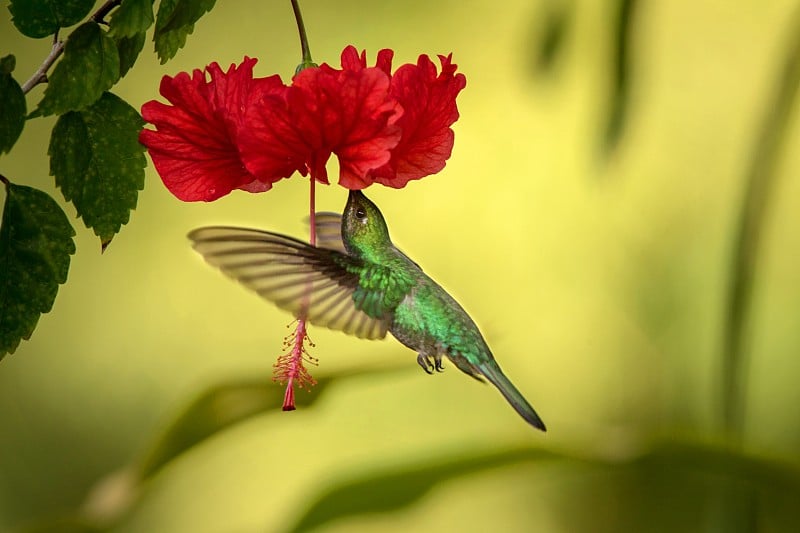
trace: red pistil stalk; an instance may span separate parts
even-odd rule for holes
[[[307,333],[305,315],[298,318],[295,330],[284,339],[284,348],[291,351],[279,357],[274,366],[274,381],[286,382],[286,388],[282,410],[291,411],[296,409],[294,399],[294,387],[295,383],[302,388],[309,388],[317,384],[304,365],[304,361],[316,366],[318,360],[310,356],[305,347],[306,340],[309,346],[314,346]],[[310,243],[313,247],[316,243],[315,212],[315,178],[310,174],[310,200],[309,205],[310,217]]]

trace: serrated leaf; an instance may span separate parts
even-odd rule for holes
[[[34,38],[42,38],[53,34],[60,28],[67,27],[77,23],[87,15],[94,5],[94,0],[11,0],[9,7],[12,17],[12,22],[23,35]]]
[[[175,56],[178,50],[184,46],[187,38],[194,30],[194,25],[188,25],[177,29],[158,33],[154,36],[155,48],[159,58],[160,63],[163,64]]]
[[[48,153],[51,157],[50,170],[66,199],[74,204],[85,225],[93,230],[100,238],[104,248],[129,219],[130,211],[136,207],[138,192],[144,185],[145,149],[138,141],[138,134],[144,123],[137,111],[124,101],[111,93],[105,93],[97,102],[82,111],[66,113],[59,118],[52,132]]]
[[[120,78],[120,60],[116,44],[95,22],[87,22],[76,29],[70,36],[65,46],[63,57],[50,76],[43,98],[33,116],[45,116],[79,110],[93,103]]]
[[[0,59],[0,153],[9,152],[21,133],[25,123],[26,107],[25,96],[20,86],[11,75],[14,68],[15,60],[13,54]]]
[[[153,0],[123,0],[121,5],[113,14],[110,20],[109,27],[109,35],[116,37],[133,37],[145,31],[154,23],[153,5]]]
[[[6,183],[6,197],[0,232],[0,360],[6,354],[14,352],[22,339],[30,338],[41,314],[51,310],[59,285],[66,281],[71,255],[76,251],[72,238],[75,234],[65,214],[54,200],[44,192],[30,187]]]
[[[120,78],[124,77],[134,64],[144,46],[146,35],[142,32],[130,37],[115,37],[114,39],[117,45],[120,63]]]
[[[216,0],[161,0],[156,18],[156,27],[154,35],[155,49],[162,64],[174,57],[178,50],[184,46],[187,36],[193,32],[194,25],[202,16],[213,8]]]

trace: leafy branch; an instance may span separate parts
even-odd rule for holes
[[[183,47],[196,22],[214,6],[215,0],[161,0],[154,16],[152,0],[107,0],[90,15],[95,0],[76,0],[54,3],[47,0],[11,0],[9,7],[14,25],[22,35],[35,39],[52,36],[52,47],[42,63],[22,85],[12,76],[17,64],[13,54],[0,58],[0,154],[11,151],[29,119],[51,115],[58,116],[49,141],[50,172],[65,201],[72,204],[85,226],[98,235],[103,252],[130,217],[144,184],[145,155],[137,136],[144,124],[137,110],[109,90],[132,68],[144,46],[147,31],[153,26],[154,47],[163,64]],[[15,183],[17,178],[1,177],[6,193],[0,237],[0,320],[0,358],[15,351],[21,339],[30,338],[40,315],[51,310],[59,285],[66,281],[75,233],[59,203],[42,191]],[[31,113],[25,97],[38,84],[46,84],[44,96]],[[63,30],[75,26],[64,40],[59,37]]]

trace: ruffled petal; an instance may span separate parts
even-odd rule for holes
[[[391,187],[401,188],[408,182],[441,171],[452,152],[454,133],[450,127],[459,117],[456,102],[457,95],[467,84],[463,74],[455,74],[457,66],[451,62],[451,56],[439,56],[442,66],[441,73],[437,76],[436,67],[426,55],[421,55],[416,65],[408,64],[401,66],[392,77],[390,92],[403,107],[404,113],[398,123],[402,130],[402,137],[387,164],[374,172],[375,181]]]
[[[296,171],[303,175],[307,175],[307,164],[312,156],[311,149],[296,126],[289,112],[289,88],[282,83],[262,86],[252,93],[248,101],[240,126],[237,130],[237,142],[242,159],[247,169],[261,180],[271,183],[290,176]]]
[[[225,74],[216,63],[210,64],[204,71],[195,70],[191,77],[186,73],[180,73],[174,77],[164,76],[159,91],[172,105],[168,105],[155,101],[146,102],[142,108],[143,118],[156,127],[156,130],[143,129],[138,140],[147,147],[153,162],[166,187],[178,198],[185,201],[213,201],[237,188],[269,188],[269,182],[259,186],[252,184],[259,179],[247,170],[240,158],[236,140],[236,130],[246,99],[253,91],[254,85],[271,84],[270,77],[253,84],[252,69],[256,59],[247,58],[237,67],[232,65]]]
[[[376,68],[345,68],[339,71],[324,64],[317,68],[306,69],[296,75],[289,91],[289,106],[291,123],[310,151],[309,169],[314,177],[323,183],[327,183],[326,163],[332,152],[338,156],[340,169],[339,184],[349,189],[360,189],[372,184],[371,171],[389,162],[391,149],[397,145],[401,135],[397,122],[402,114],[402,109],[398,103],[389,93],[390,80],[386,73]]]

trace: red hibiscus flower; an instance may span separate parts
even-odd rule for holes
[[[165,75],[160,86],[160,92],[173,106],[154,101],[146,102],[141,109],[145,120],[157,126],[157,131],[143,129],[138,140],[146,146],[156,168],[168,189],[178,198],[185,201],[212,201],[238,188],[254,192],[268,190],[276,179],[260,181],[246,169],[239,156],[235,140],[248,95],[255,91],[265,94],[285,93],[286,89],[279,77],[253,78],[252,71],[255,59],[245,58],[239,67],[232,67],[224,74],[217,63],[212,63],[205,69],[211,78],[208,82],[203,71],[195,70],[191,77],[183,72],[172,78]]]
[[[325,166],[332,153],[338,157],[340,166],[339,184],[350,189],[361,189],[376,182],[399,189],[408,182],[442,170],[454,144],[451,126],[458,117],[455,98],[465,84],[464,75],[456,73],[450,57],[439,56],[443,69],[437,74],[435,65],[423,54],[415,64],[405,64],[391,75],[391,50],[381,50],[375,67],[366,67],[366,56],[350,45],[342,53],[340,70],[326,65],[305,69],[294,77],[289,87],[277,76],[253,78],[252,69],[256,60],[247,58],[238,66],[223,72],[215,62],[202,71],[196,69],[191,77],[185,73],[163,78],[159,92],[173,105],[152,101],[144,104],[141,115],[157,129],[144,129],[140,136],[167,188],[183,201],[212,201],[238,188],[254,192],[267,190],[276,182],[297,172],[328,184]]]

